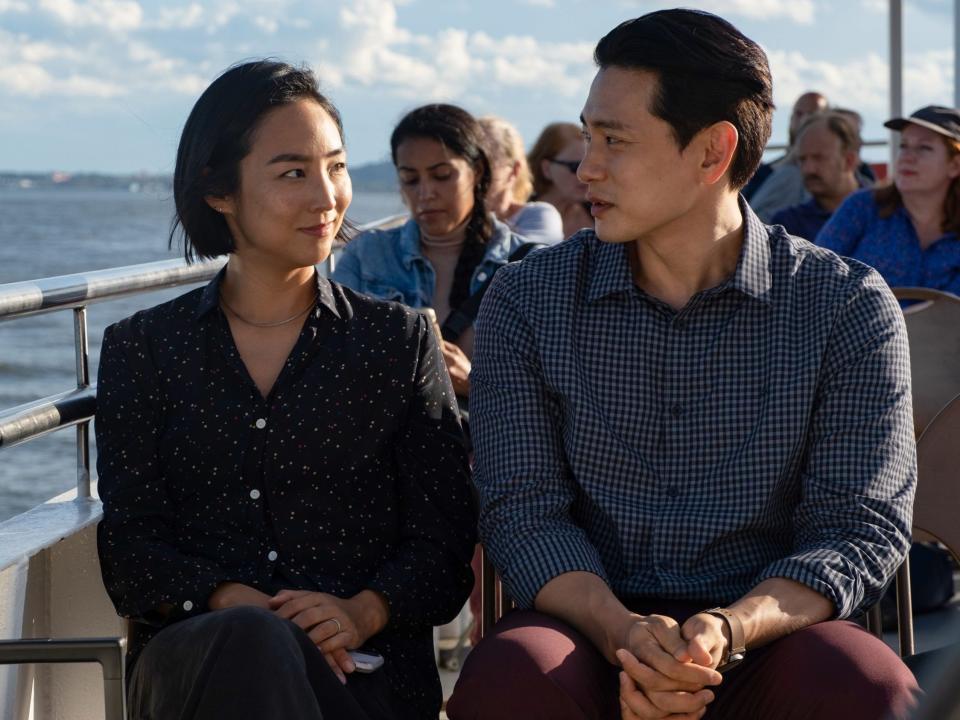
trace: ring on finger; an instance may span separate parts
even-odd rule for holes
[[[336,618],[330,618],[325,622],[332,622],[335,624],[337,629],[335,634],[340,634],[338,633],[342,632],[342,627],[340,621]]]

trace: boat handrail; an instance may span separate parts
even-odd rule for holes
[[[0,450],[29,441],[56,430],[76,426],[77,477],[76,490],[77,498],[89,498],[91,494],[89,439],[89,425],[96,411],[96,386],[90,382],[86,307],[91,304],[133,295],[207,281],[227,262],[225,257],[189,263],[182,259],[172,259],[4,284],[0,284],[0,322],[69,309],[74,312],[74,339],[77,386],[73,389],[0,411]],[[357,232],[394,226],[406,219],[406,214],[396,214],[355,227]],[[319,270],[326,276],[333,271],[336,256],[332,254]]]

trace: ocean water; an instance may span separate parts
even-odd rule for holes
[[[166,248],[173,202],[168,195],[105,190],[0,190],[0,284],[179,257],[179,251]],[[0,411],[76,387],[72,311],[67,310],[0,323]],[[74,486],[76,481],[75,429],[67,428],[30,442],[0,450],[0,522]],[[91,376],[95,376],[104,327],[141,309],[167,300],[190,289],[178,288],[88,306]],[[357,192],[347,216],[359,224],[404,211],[398,194]],[[91,433],[91,450],[95,459]]]

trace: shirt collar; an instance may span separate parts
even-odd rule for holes
[[[227,270],[225,265],[209,282],[203,290],[199,299],[194,317],[198,321],[219,306],[220,286]],[[317,293],[317,311],[322,307],[339,319],[342,317],[336,305],[329,280],[323,277],[317,272],[315,278]]]
[[[744,221],[744,236],[739,259],[734,273],[729,282],[730,287],[763,302],[769,303],[772,284],[770,245],[770,236],[767,228],[753,211],[741,194],[739,202]]]
[[[769,293],[771,286],[769,235],[767,229],[741,196],[738,200],[744,221],[744,237],[736,269],[725,285],[763,302],[769,302]],[[634,286],[625,244],[601,242],[592,230],[583,230],[583,240],[594,245],[594,258],[591,264],[592,270],[587,293],[587,301],[591,302],[610,294],[633,291]]]

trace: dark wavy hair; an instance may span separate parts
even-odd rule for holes
[[[342,121],[336,106],[321,93],[315,75],[309,70],[270,60],[259,60],[235,65],[224,72],[203,92],[191,111],[180,138],[173,181],[175,213],[169,237],[171,249],[179,236],[187,262],[234,252],[235,243],[224,218],[206,203],[205,196],[223,196],[235,193],[239,187],[239,163],[250,152],[253,135],[266,114],[277,107],[305,98],[314,100],[330,115],[343,141]],[[350,225],[343,223],[336,240],[344,241]]]
[[[658,89],[649,111],[670,125],[681,150],[685,148],[697,133],[716,122],[729,121],[738,131],[739,143],[730,168],[730,183],[735,190],[744,186],[760,164],[764,148],[770,137],[773,111],[772,82],[767,57],[762,49],[728,22],[712,14],[698,10],[673,9],[654,12],[622,23],[600,40],[593,56],[599,68],[617,67],[652,71],[657,77]]]
[[[470,113],[460,107],[448,104],[430,104],[415,109],[404,116],[392,132],[390,140],[392,161],[396,166],[398,146],[405,140],[419,138],[433,139],[439,142],[456,156],[466,161],[474,169],[475,177],[473,197],[474,203],[466,228],[464,245],[455,267],[453,283],[449,299],[450,308],[458,308],[469,296],[469,286],[474,271],[483,259],[488,242],[493,232],[493,223],[487,210],[485,198],[491,182],[490,162],[484,149],[486,139],[482,126]]]

